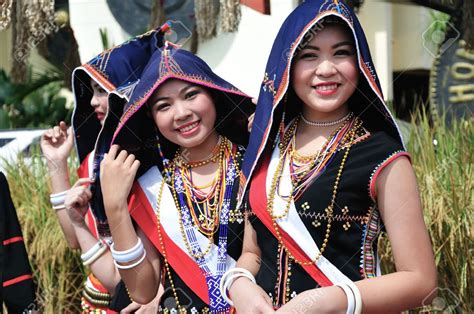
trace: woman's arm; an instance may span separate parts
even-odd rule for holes
[[[71,130],[68,130],[66,125],[62,120],[59,125],[48,130],[42,135],[40,144],[43,154],[47,161],[48,172],[50,177],[52,194],[63,192],[71,188],[69,177],[69,171],[67,163],[67,159],[70,154],[73,144],[73,134]],[[79,244],[76,237],[73,227],[67,213],[63,210],[57,210],[56,212],[61,228],[70,248],[75,249],[79,248]]]
[[[229,294],[238,313],[273,313],[272,301],[262,288],[245,277],[239,277],[233,282],[229,288]],[[244,236],[242,253],[237,262],[237,267],[244,268],[251,272],[253,276],[256,276],[260,268],[261,257],[261,252],[257,242],[257,235],[247,216],[245,222]]]
[[[118,153],[119,149],[118,145],[113,145],[102,162],[101,167],[101,179],[104,202],[107,217],[114,243],[114,247],[116,251],[125,251],[135,246],[138,240],[138,236],[132,223],[127,204],[127,198],[129,194],[137,171],[140,164],[133,155],[129,155],[125,150]],[[141,238],[147,255],[143,262],[130,269],[119,269],[120,275],[128,288],[131,298],[136,302],[142,304],[146,304],[153,300],[157,293],[160,281],[160,261],[158,253],[150,242],[142,234]],[[126,264],[133,264],[134,261]]]
[[[424,222],[420,199],[414,172],[409,160],[405,157],[400,157],[394,161],[383,170],[376,181],[377,196],[377,204],[387,231],[396,265],[396,272],[371,279],[360,280],[355,283],[360,291],[362,299],[362,309],[364,313],[380,313],[397,312],[430,303],[435,296],[437,281],[436,269],[430,239]],[[347,308],[344,292],[339,288],[334,286],[306,291],[299,295],[280,310],[283,312],[292,311],[302,304],[306,304],[305,310],[309,313],[317,309],[322,312],[337,312],[344,313]]]
[[[89,184],[93,182],[88,178],[81,178],[71,187],[66,196],[65,203],[66,209],[69,219],[71,222],[82,253],[84,254],[90,250],[96,245],[98,241],[90,231],[85,221],[85,216],[89,207],[89,202],[92,195],[91,191],[89,189]],[[110,251],[106,250],[103,254],[89,265],[92,272],[112,295],[115,291],[116,286],[120,280],[120,276],[114,265]]]

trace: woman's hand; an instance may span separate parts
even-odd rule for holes
[[[84,219],[85,216],[89,207],[89,201],[92,196],[89,186],[92,181],[90,178],[81,178],[73,185],[66,195],[65,202],[64,204],[66,208],[69,218],[73,225],[79,226],[83,226],[85,222]]]
[[[254,313],[258,314],[275,313],[273,308],[272,301],[262,288],[254,283],[248,279],[244,277],[240,277],[235,280],[231,286],[230,291],[231,299],[235,306],[237,313]]]
[[[74,138],[72,130],[68,128],[65,122],[61,121],[58,126],[51,128],[44,132],[41,138],[40,144],[43,154],[49,162],[53,162],[58,163],[67,161],[68,156],[69,156],[73,146],[74,141],[73,138]]]
[[[119,152],[119,145],[113,145],[101,163],[100,177],[104,203],[107,215],[115,215],[117,211],[123,208],[127,209],[127,199],[140,164],[133,154],[128,154],[127,151],[123,150]]]

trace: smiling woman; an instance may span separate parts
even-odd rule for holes
[[[160,311],[203,313],[211,312],[228,313],[231,309],[219,292],[218,285],[224,272],[234,265],[242,250],[243,212],[236,208],[240,166],[244,149],[242,145],[247,143],[247,120],[254,106],[249,97],[215,74],[204,61],[187,51],[167,45],[154,54],[132,96],[122,117],[114,137],[114,143],[133,152],[121,151],[117,145],[112,146],[101,167],[101,178],[104,203],[114,242],[112,253],[117,267],[133,299],[140,303],[147,303],[155,296],[160,282],[164,282],[165,291],[160,301]],[[137,149],[137,143],[154,143],[159,157],[153,160],[153,154],[144,154],[145,147]],[[139,166],[142,175],[134,182]],[[132,220],[139,226],[135,232]],[[133,200],[127,207],[127,199]],[[152,131],[143,133],[144,128]],[[134,154],[140,156],[139,162]]]
[[[192,156],[195,160],[205,159],[208,153],[217,145],[218,139],[218,135],[214,127],[216,119],[216,110],[213,98],[206,88],[201,86],[192,84],[184,81],[171,79],[162,84],[158,90],[153,95],[148,102],[153,119],[161,134],[170,141],[186,149],[188,153],[188,157]]]
[[[283,313],[376,313],[399,312],[429,302],[435,296],[436,272],[432,249],[424,221],[415,177],[398,128],[385,103],[363,31],[353,11],[342,1],[305,1],[292,12],[279,31],[269,57],[265,78],[272,77],[272,89],[267,89],[265,81],[259,96],[253,127],[243,164],[244,194],[243,205],[248,210],[242,255],[234,268],[224,275],[221,285],[223,296],[230,295],[238,313],[269,313],[275,311]],[[396,262],[396,272],[386,275],[380,273],[377,242],[382,230],[387,232]],[[288,55],[286,62],[281,62],[281,55]]]

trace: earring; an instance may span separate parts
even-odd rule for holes
[[[160,142],[159,139],[159,134],[157,129],[156,131],[156,145],[161,161],[162,162],[166,181],[171,182],[171,171],[169,165],[170,163],[168,158],[166,158],[161,148]]]

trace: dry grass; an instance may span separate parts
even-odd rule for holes
[[[432,305],[454,312],[473,313],[474,292],[472,288],[473,274],[472,264],[473,256],[473,223],[472,216],[474,211],[473,194],[474,189],[473,170],[474,125],[472,120],[454,121],[449,128],[444,122],[438,122],[434,127],[430,127],[428,119],[425,114],[420,114],[416,117],[417,125],[412,127],[408,147],[417,177],[425,216],[425,222],[429,230],[434,250],[438,273],[438,296]],[[393,271],[394,267],[389,245],[384,237],[380,242],[383,260],[382,267],[385,272]],[[416,312],[435,311],[435,307],[426,307]]]
[[[472,264],[473,256],[473,230],[472,215],[474,207],[473,202],[473,167],[474,127],[472,120],[455,122],[450,128],[442,123],[431,128],[425,115],[418,115],[417,126],[413,125],[408,146],[417,176],[425,215],[425,220],[430,232],[435,253],[439,276],[439,292],[437,301],[447,306],[451,305],[455,312],[474,312],[472,305],[474,298],[472,286],[473,276]],[[27,166],[21,159],[18,165],[8,167],[7,174],[14,201],[20,218],[34,276],[38,287],[38,299],[40,307],[45,313],[60,312],[79,312],[80,286],[85,274],[77,252],[73,252],[68,248],[48,199],[49,191],[47,174],[40,158],[36,158],[32,166]],[[393,269],[393,262],[386,239],[382,238],[380,243],[383,260],[383,269],[387,272]],[[434,310],[427,307],[416,312]],[[433,140],[437,140],[437,145],[433,145]]]

